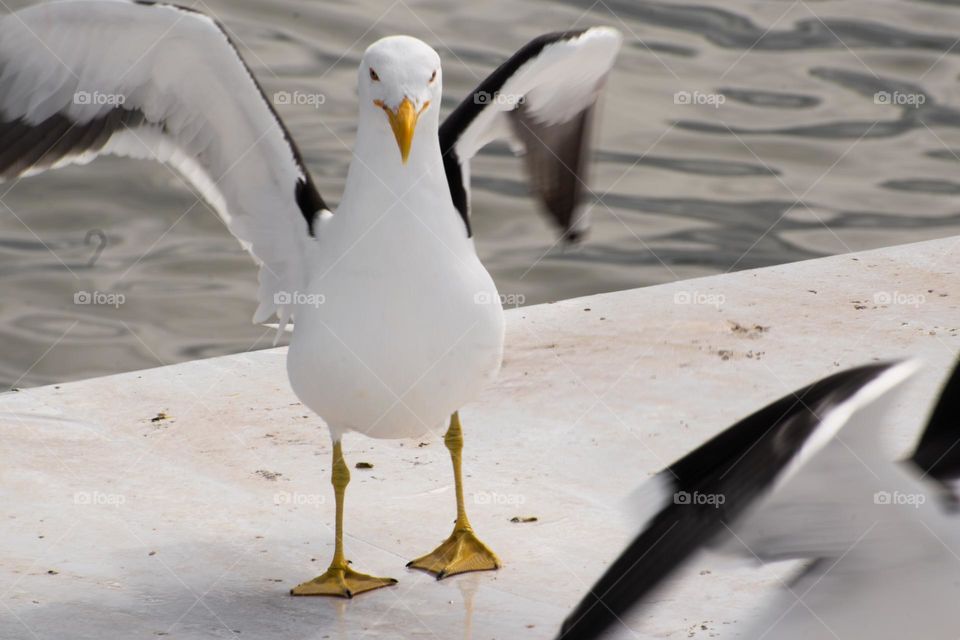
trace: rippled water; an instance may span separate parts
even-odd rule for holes
[[[594,230],[578,251],[561,251],[527,195],[519,164],[504,147],[490,149],[474,165],[474,220],[478,249],[504,293],[519,294],[531,303],[960,233],[960,84],[960,1],[715,1],[695,5],[630,0],[353,2],[213,0],[196,5],[217,15],[227,25],[268,94],[281,90],[321,91],[326,99],[322,107],[279,107],[328,201],[338,200],[355,130],[355,69],[364,47],[383,35],[408,32],[431,43],[443,57],[447,110],[508,54],[540,32],[602,24],[616,26],[626,37],[624,49],[608,84],[592,177]],[[268,346],[273,336],[251,324],[256,279],[253,265],[211,212],[167,169],[152,164],[109,159],[21,181],[1,198],[0,231],[0,382],[29,386]],[[126,301],[119,308],[73,304],[76,291],[122,292]],[[87,266],[97,243],[84,244],[90,229],[102,229],[109,240],[94,267]],[[7,1],[14,9],[30,3]]]

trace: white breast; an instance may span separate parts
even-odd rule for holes
[[[431,430],[441,434],[449,415],[474,398],[499,370],[503,344],[503,314],[495,284],[477,257],[460,218],[444,193],[425,183],[407,193],[399,205],[378,190],[383,186],[372,180],[364,190],[347,194],[336,215],[318,232],[317,262],[308,289],[314,298],[306,298],[296,311],[296,323],[288,358],[288,371],[293,389],[301,400],[327,422],[335,438],[348,429],[381,438],[415,437]]]

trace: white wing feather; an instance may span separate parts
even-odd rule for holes
[[[457,141],[457,151],[464,160],[471,158],[484,146],[494,140],[510,137],[510,126],[504,115],[514,110],[518,104],[523,104],[535,119],[545,125],[552,125],[568,121],[595,102],[601,88],[602,81],[612,67],[622,41],[621,33],[609,27],[593,27],[574,37],[547,44],[537,56],[523,63],[503,84],[499,90],[500,99],[489,96],[489,104],[466,129]]]
[[[90,149],[79,145],[51,162],[27,156],[37,151],[21,139],[10,142],[0,153],[23,155],[6,177],[17,177],[73,163],[85,163],[102,153],[158,160],[174,167],[196,188],[260,265],[259,306],[254,319],[260,323],[276,313],[284,325],[292,312],[281,293],[302,289],[309,237],[307,219],[297,203],[297,182],[314,187],[285,128],[223,30],[213,19],[199,13],[167,5],[138,4],[117,0],[78,0],[33,6],[0,19],[0,118],[7,126],[41,127],[51,118],[66,117],[74,131],[108,116],[119,107],[139,116],[108,132],[109,138]]]
[[[533,188],[556,225],[572,241],[587,229],[588,221],[580,201],[586,186],[586,166],[590,153],[590,131],[594,107],[621,45],[622,37],[617,30],[607,27],[594,27],[582,31],[548,34],[535,39],[522,48],[487,77],[445,120],[440,132],[441,143],[455,204],[468,222],[470,160],[482,147],[500,138],[509,141],[513,149],[524,153]]]

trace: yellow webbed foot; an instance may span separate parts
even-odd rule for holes
[[[477,538],[472,529],[457,527],[448,539],[432,552],[408,563],[406,567],[418,569],[434,574],[438,579],[462,573],[475,571],[494,570],[500,567],[501,563],[496,554]]]
[[[291,595],[300,596],[324,596],[350,598],[358,594],[380,588],[395,585],[397,580],[390,578],[377,577],[359,573],[347,567],[335,567],[331,566],[325,573],[309,581],[302,583],[291,590]]]

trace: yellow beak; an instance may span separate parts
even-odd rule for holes
[[[413,103],[405,97],[395,112],[378,99],[374,103],[386,112],[392,130],[395,136],[400,152],[403,164],[407,163],[412,143],[413,136],[419,115],[429,106],[429,101],[425,102],[419,112],[415,111]]]

